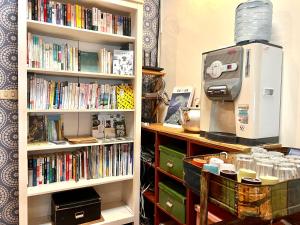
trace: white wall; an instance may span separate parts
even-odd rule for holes
[[[161,0],[162,4],[162,23],[160,64],[166,71],[167,90],[169,94],[174,86],[193,85],[196,89],[196,97],[200,96],[201,76],[201,53],[205,51],[235,44],[234,43],[234,21],[235,9],[242,0]],[[300,4],[300,0],[272,0],[273,4],[273,30],[271,42],[283,46],[284,50],[283,82],[282,99],[281,124],[281,143],[285,146],[289,146],[300,147],[300,127],[300,93],[300,81],[299,77],[300,69],[300,13],[299,15]]]

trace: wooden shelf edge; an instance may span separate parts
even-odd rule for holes
[[[162,72],[150,70],[143,69],[142,72],[143,75],[150,75],[159,76],[163,76],[167,73],[163,72]]]
[[[161,207],[159,203],[156,204],[156,205],[158,209],[165,213],[167,215],[171,218],[176,222],[181,225],[185,225],[185,223],[181,223],[177,218],[172,215],[167,211],[163,208]]]
[[[165,171],[159,167],[156,167],[157,170],[167,176],[183,184],[184,184],[184,183],[183,179],[177,177],[171,174],[166,171]]]

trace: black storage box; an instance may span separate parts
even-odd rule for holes
[[[191,164],[193,157],[189,157],[185,159],[183,163],[184,169],[184,179],[185,185],[189,188],[196,194],[199,196],[200,196],[200,183],[201,169],[200,167],[195,165],[192,162]]]
[[[99,220],[101,217],[101,199],[97,192],[92,188],[84,188],[56,193],[52,195],[51,210],[51,216],[52,222],[56,225],[75,225],[88,222],[95,220]]]

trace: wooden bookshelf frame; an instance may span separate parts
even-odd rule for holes
[[[139,192],[140,181],[139,177],[140,171],[140,153],[139,149],[140,145],[141,124],[140,120],[141,116],[141,106],[140,102],[141,96],[142,72],[142,38],[143,16],[143,0],[78,0],[79,4],[95,6],[99,8],[103,7],[115,11],[119,11],[131,15],[132,21],[132,37],[118,35],[98,32],[34,21],[27,21],[27,0],[18,0],[18,102],[19,126],[18,130],[19,138],[19,225],[36,224],[51,224],[48,217],[36,218],[30,218],[28,212],[30,207],[29,202],[30,196],[38,195],[53,192],[89,186],[95,186],[99,187],[103,185],[119,182],[123,185],[124,181],[129,188],[128,193],[123,193],[128,203],[119,202],[106,204],[103,207],[102,216],[107,219],[102,222],[96,222],[93,224],[106,225],[133,223],[139,225],[139,194],[134,194]],[[31,149],[27,144],[27,118],[29,113],[58,113],[62,112],[67,113],[79,113],[106,112],[102,110],[28,110],[27,107],[27,72],[31,72],[50,76],[48,75],[67,77],[71,76],[102,79],[125,80],[131,80],[134,88],[135,110],[107,110],[107,112],[112,112],[125,111],[132,114],[132,122],[127,126],[132,126],[133,134],[132,141],[134,144],[134,161],[133,175],[127,176],[112,177],[71,184],[66,182],[52,186],[43,186],[40,191],[38,188],[27,188],[28,176],[28,169],[27,160],[29,151],[41,151],[55,149],[60,149],[50,147]],[[134,44],[134,63],[135,67],[134,72],[134,76],[94,73],[62,71],[56,71],[28,68],[27,65],[27,31],[32,31],[36,34],[46,35],[57,38],[61,38],[98,43],[116,43],[120,44],[129,42]]]

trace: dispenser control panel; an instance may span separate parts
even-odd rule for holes
[[[213,79],[215,79],[219,78],[222,74],[222,73],[227,72],[236,71],[238,67],[237,63],[224,64],[223,65],[221,61],[215,61],[208,67],[207,68],[206,73],[210,75]]]
[[[228,90],[227,86],[223,85],[219,86],[212,86],[208,88],[207,93],[208,95],[212,97],[215,96],[226,96],[228,94]]]

